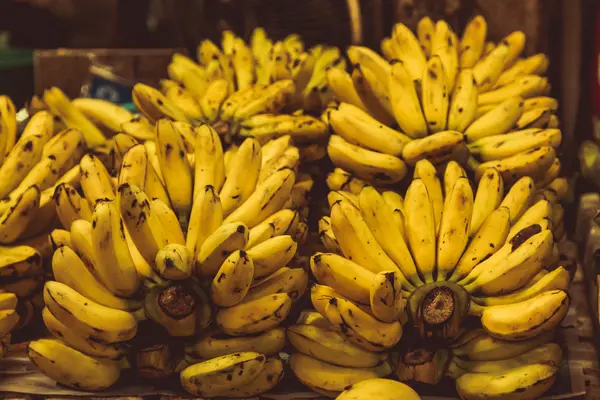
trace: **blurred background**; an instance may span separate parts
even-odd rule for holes
[[[581,140],[593,137],[592,120],[594,90],[598,87],[597,59],[600,37],[595,30],[597,2],[593,0],[84,0],[0,0],[0,93],[8,94],[20,105],[49,86],[60,86],[69,96],[77,96],[88,75],[90,64],[98,62],[112,66],[117,75],[127,80],[156,84],[166,73],[166,66],[174,49],[186,49],[193,55],[196,46],[204,37],[219,42],[222,30],[229,29],[246,38],[255,26],[263,26],[272,38],[279,39],[293,32],[300,34],[308,46],[321,42],[343,47],[353,43],[361,43],[378,49],[380,41],[398,20],[413,28],[422,16],[447,20],[455,31],[461,32],[468,20],[479,13],[487,19],[489,39],[496,41],[513,31],[521,29],[527,36],[525,55],[543,52],[549,55],[551,62],[548,74],[552,85],[552,95],[560,99],[560,118],[563,130],[563,159],[567,170],[577,167],[577,149]]]

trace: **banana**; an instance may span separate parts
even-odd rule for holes
[[[390,125],[393,121],[393,112],[389,94],[384,85],[387,85],[389,74],[384,75],[380,81],[375,72],[362,64],[354,64],[351,76],[355,88],[361,100],[367,109],[369,114],[379,121],[386,125]]]
[[[72,222],[77,219],[83,219],[91,221],[92,217],[92,212],[86,199],[82,198],[74,187],[64,183],[57,186],[55,191],[54,198],[56,205],[58,217],[63,227],[70,229]]]
[[[478,105],[481,106],[491,104],[496,104],[501,102],[512,96],[519,96],[525,99],[532,97],[541,96],[545,95],[548,88],[548,83],[547,79],[536,75],[525,75],[525,76],[518,78],[511,83],[499,88],[480,94],[478,98]]]
[[[471,68],[474,67],[484,54],[484,50],[487,33],[487,24],[485,20],[482,16],[478,15],[469,21],[465,29],[461,38],[460,49],[460,65],[461,69]]]
[[[210,294],[213,303],[220,307],[231,307],[241,302],[245,297],[251,285],[254,273],[254,264],[252,259],[244,250],[232,252],[225,260],[212,280]]]
[[[130,120],[121,124],[121,131],[130,136],[140,141],[151,140],[155,140],[155,132],[153,127],[148,119],[142,115],[137,115]]]
[[[428,61],[422,77],[422,101],[423,111],[430,134],[445,131],[447,122],[449,101],[449,84],[443,64],[439,56],[434,55]]]
[[[417,38],[407,26],[401,23],[397,23],[392,27],[391,43],[395,59],[397,59],[404,64],[408,73],[412,80],[422,79],[422,74],[426,67],[427,61],[425,54]],[[432,52],[435,50],[432,45]]]
[[[262,183],[270,176],[277,171],[287,168],[296,171],[298,166],[300,157],[298,148],[294,146],[288,148],[278,157],[268,161],[262,163],[258,177],[258,184]]]
[[[328,252],[336,254],[342,254],[341,249],[332,229],[329,217],[323,216],[319,221],[319,233],[320,239],[323,245]]]
[[[432,56],[439,56],[444,67],[446,78],[446,80],[449,92],[453,91],[455,84],[459,66],[458,46],[459,46],[457,37],[448,25],[448,24],[443,21],[439,21],[436,25],[436,33],[432,45]]]
[[[244,90],[252,86],[255,82],[255,68],[252,51],[248,45],[240,38],[234,38],[232,42],[232,60],[235,73],[237,90],[240,91]]]
[[[167,118],[171,120],[188,122],[188,120],[182,110],[178,108],[158,90],[142,83],[138,83],[133,86],[132,95],[133,101],[137,108],[151,123],[155,123],[162,118]],[[184,82],[186,89],[191,90],[191,88]]]
[[[471,124],[475,120],[477,112],[477,103],[478,89],[474,79],[472,70],[468,69],[462,71],[458,74],[456,86],[451,98],[448,114],[448,118],[447,129],[456,131],[464,132]]]
[[[472,211],[474,207],[473,194],[469,181],[465,178],[459,178],[445,201],[437,242],[437,280],[446,280],[451,276],[465,249],[469,240],[469,235]]]
[[[332,330],[333,328],[325,318],[319,312],[315,311],[303,311],[300,315],[296,323],[300,325],[305,325],[316,326],[325,329]]]
[[[198,194],[194,201],[190,217],[186,239],[186,246],[196,253],[200,250],[203,244],[206,240],[223,222],[223,214],[222,205],[219,197],[216,193],[213,186],[207,185],[202,191],[198,191]]]
[[[498,171],[494,169],[488,169],[483,175],[478,185],[473,206],[473,210],[469,232],[470,239],[477,234],[483,223],[490,214],[499,207],[503,200],[504,190],[504,183]]]
[[[417,37],[419,41],[424,53],[426,57],[430,57],[432,53],[432,43],[435,36],[435,26],[433,21],[429,17],[425,16],[418,21],[417,28]]]
[[[136,293],[140,286],[140,279],[130,253],[126,239],[123,219],[121,219],[118,204],[113,200],[101,200],[96,203],[93,213],[92,228],[92,236],[93,254],[95,261],[95,270],[102,282],[113,294],[121,296],[130,296]]]
[[[289,169],[283,169],[274,173],[261,183],[257,185],[256,189],[245,202],[225,218],[224,223],[238,221],[245,224],[248,228],[252,228],[261,223],[264,219],[283,208],[286,202],[290,197],[292,188],[295,180],[295,173]]]
[[[538,108],[547,108],[551,109],[554,113],[558,110],[559,106],[558,100],[552,97],[542,96],[534,97],[529,98],[524,101],[524,112],[532,110]]]
[[[247,251],[248,255],[254,262],[254,280],[259,281],[275,272],[289,263],[293,258],[296,253],[298,245],[296,241],[289,235],[282,235],[280,236],[275,236],[251,248]]]
[[[524,48],[526,38],[524,33],[520,31],[514,31],[502,39],[501,43],[508,46],[509,51],[507,56],[505,65],[509,67],[513,65],[514,61],[517,60]]]
[[[105,139],[104,135],[78,108],[74,106],[70,99],[58,88],[53,87],[44,91],[43,98],[44,102],[49,109],[51,113],[60,117],[67,127],[79,130],[83,135],[88,146],[92,146],[102,144]]]
[[[264,367],[256,378],[248,384],[229,390],[223,391],[219,394],[228,398],[245,398],[262,394],[267,392],[274,388],[284,377],[284,365],[281,359],[277,357],[269,357],[266,361]]]
[[[561,266],[544,275],[543,277],[531,285],[505,295],[501,296],[474,298],[472,297],[473,301],[484,306],[505,305],[524,301],[536,296],[541,293],[552,290],[562,290],[564,291],[568,289],[571,279],[569,272]]]
[[[85,354],[69,346],[59,339],[39,339],[29,343],[27,347],[27,354],[32,363],[45,375],[57,382],[69,387],[79,390],[89,390],[97,391],[104,390],[114,385],[120,377],[121,370],[118,362],[111,360],[99,359]]]
[[[436,231],[433,205],[425,184],[422,179],[417,178],[412,181],[406,193],[404,206],[406,221],[406,233],[407,241],[417,267],[417,270],[422,281],[428,283],[435,280],[434,273],[436,258]]]
[[[132,239],[145,261],[151,265],[153,265],[158,252],[168,244],[164,233],[164,229],[158,217],[151,209],[151,205],[150,200],[144,192],[138,187],[132,184],[124,183],[118,189],[119,195],[118,204],[123,220]]]
[[[427,127],[414,81],[403,62],[399,61],[392,65],[389,83],[390,100],[392,107],[394,117],[399,126],[406,134],[412,138],[419,138],[427,135]]]
[[[474,120],[464,131],[467,141],[474,142],[482,138],[491,136],[504,134],[512,129],[523,114],[524,102],[520,96],[515,96],[507,99],[493,108],[488,112]]]
[[[394,271],[398,271],[398,266],[389,258],[375,238],[369,227],[360,213],[361,212],[346,201],[335,202],[331,209],[331,220],[332,228],[344,255],[363,267],[368,269],[373,272]]]
[[[156,126],[158,155],[160,166],[165,182],[165,186],[174,209],[183,225],[186,226],[192,208],[193,188],[193,174],[192,169],[186,157],[185,149],[183,141],[177,132],[172,122],[168,120],[159,120]]]
[[[411,141],[409,137],[399,132],[385,126],[357,107],[347,103],[341,103],[336,110],[332,110],[329,117],[330,125],[335,132],[349,142],[366,148],[386,154],[397,156],[401,155],[405,144]]]
[[[280,293],[267,296],[247,302],[242,303],[232,307],[220,309],[217,313],[216,320],[217,326],[226,334],[232,336],[254,334],[270,330],[278,326],[287,316],[291,310],[292,300],[290,296],[286,293]]]
[[[362,189],[366,186],[365,182],[340,168],[336,168],[331,172],[327,174],[326,181],[328,186],[330,190],[335,191],[345,191],[353,194],[358,195]]]
[[[481,267],[482,270],[474,281],[464,287],[469,293],[479,292],[489,296],[504,294],[518,289],[522,287],[528,282],[543,268],[545,259],[551,254],[553,241],[551,230],[544,230],[533,235],[524,242],[510,240],[506,246],[511,246],[511,251],[499,265],[492,262],[485,268]],[[539,232],[539,225],[533,225],[533,227],[537,227]]]
[[[4,213],[0,219],[0,244],[10,244],[16,241],[25,231],[28,225],[31,221],[35,220],[40,201],[40,191],[37,186],[32,186],[27,189],[18,197],[12,200],[8,204],[8,211]]]
[[[121,310],[132,310],[140,307],[140,304],[126,299],[114,296],[109,290],[100,283],[92,273],[94,266],[86,264],[83,259],[78,256],[73,249],[66,245],[57,249],[52,258],[52,272],[56,281],[68,286],[87,298],[103,306]]]
[[[284,115],[262,114],[253,116],[241,122],[239,134],[243,136],[253,136],[259,140],[263,144],[272,139],[285,135],[292,135],[297,142],[305,142],[318,141],[326,137],[329,131],[328,125],[324,122],[316,118],[309,115]]]
[[[409,287],[422,284],[417,272],[415,264],[404,238],[404,232],[396,223],[394,216],[394,210],[390,205],[386,203],[384,197],[371,187],[365,187],[359,195],[360,211],[364,220],[374,237],[389,257],[398,267],[402,273],[402,283],[404,287]]]
[[[59,133],[50,141],[44,145],[42,158],[27,174],[19,183],[17,187],[9,193],[7,197],[3,199],[0,208],[3,214],[8,208],[8,202],[13,201],[27,190],[30,186],[35,185],[42,191],[62,182],[67,172],[74,167],[82,156],[85,146],[82,134],[78,131],[74,129],[68,129]],[[50,203],[53,209],[54,204]]]
[[[534,224],[541,224],[543,220],[552,221],[553,211],[552,204],[546,200],[544,199],[538,201],[526,210],[520,218],[515,222],[513,224],[509,232],[507,240],[512,240],[522,230]]]
[[[21,245],[14,246],[0,246],[0,278],[21,278],[30,276],[43,275],[42,262],[42,258],[39,252],[32,247]]]
[[[531,74],[542,75],[547,71],[549,64],[549,60],[547,55],[540,53],[526,58],[517,60],[513,65],[502,73],[496,83],[495,88],[504,86],[508,84],[518,77]],[[557,104],[556,99],[553,103]]]
[[[257,335],[236,337],[206,336],[193,343],[185,347],[185,353],[203,360],[222,356],[233,353],[242,352],[257,352],[269,356],[275,355],[282,350],[285,344],[286,334],[285,328],[275,328]]]
[[[552,111],[548,108],[538,108],[525,112],[523,114],[516,123],[515,130],[519,130],[535,128],[544,128],[548,127],[552,115]]]
[[[252,99],[259,94],[263,92],[266,86],[261,84],[257,84],[250,87],[233,93],[229,96],[221,106],[220,115],[220,119],[224,121],[231,121],[233,118],[235,112],[239,106],[248,102]]]
[[[47,307],[43,307],[42,316],[44,324],[50,333],[55,337],[63,341],[70,347],[92,357],[96,357],[106,359],[117,360],[126,354],[127,347],[117,344],[105,344],[95,341],[90,338],[84,336],[66,326],[53,315]]]
[[[343,69],[337,68],[332,68],[327,71],[327,82],[338,101],[350,104],[366,112],[367,109],[357,92],[354,86],[351,75]]]
[[[564,177],[558,177],[551,181],[548,186],[548,190],[552,192],[556,193],[556,195],[559,200],[563,200],[569,195],[570,189],[568,180]]]
[[[428,160],[424,159],[416,162],[413,177],[422,179],[426,186],[434,208],[434,214],[436,226],[436,231],[439,230],[439,226],[442,218],[442,211],[444,204],[443,195],[441,185],[436,168]]]
[[[381,272],[376,275],[370,290],[370,304],[371,312],[378,320],[391,323],[396,321],[401,320],[405,317],[406,302],[403,298],[401,290],[403,283],[406,279],[399,272]]]
[[[207,123],[212,123],[217,120],[221,106],[226,99],[230,91],[229,82],[225,79],[218,79],[213,81],[208,85],[204,94],[200,100],[199,105],[203,115]]]
[[[134,185],[144,192],[146,188],[147,175],[150,167],[148,157],[147,151],[144,145],[141,144],[137,144],[133,146],[124,154],[120,170],[118,176],[118,183],[119,187],[125,184]]]
[[[17,325],[19,323],[20,317],[18,313],[14,308],[0,310],[0,334],[2,338],[5,338]],[[18,294],[14,294],[17,296],[18,298]]]
[[[224,216],[228,215],[248,199],[256,187],[261,169],[262,154],[259,142],[253,138],[249,138],[244,140],[235,154],[231,163],[227,177],[219,194],[221,201]]]
[[[413,166],[420,160],[427,159],[434,164],[438,164],[451,159],[460,159],[465,137],[460,132],[454,131],[442,131],[428,136],[421,139],[417,139],[413,140],[404,146],[402,156],[406,163]]]
[[[44,299],[46,306],[55,317],[64,324],[80,332],[88,337],[103,343],[116,343],[129,340],[134,337],[137,331],[137,322],[133,314],[125,311],[110,308],[101,305],[83,296],[70,287],[58,282],[48,281],[44,287]]]
[[[370,304],[370,293],[372,284],[376,274],[350,260],[335,254],[327,253],[317,253],[311,257],[310,262],[311,266],[311,270],[319,283],[329,286],[334,290],[344,296],[362,304]]]
[[[300,298],[304,293],[308,284],[308,274],[303,268],[295,268],[281,267],[281,268],[263,280],[256,283],[252,286],[242,301],[247,302],[273,294],[280,293],[287,293],[294,300]]]
[[[354,400],[369,399],[392,400],[419,400],[420,398],[418,394],[408,385],[390,379],[372,378],[354,384],[348,388],[337,397],[338,400]]]
[[[160,249],[156,255],[155,264],[161,277],[172,280],[182,280],[191,277],[194,271],[194,256],[193,252],[182,244],[169,244]]]
[[[475,336],[469,340],[452,349],[453,354],[463,359],[475,361],[499,361],[520,356],[534,349],[553,340],[554,332],[544,332],[537,336],[527,339],[516,341],[509,341],[496,338],[491,336],[482,329],[477,331],[473,331]]]
[[[221,141],[216,131],[210,125],[202,125],[196,129],[195,159],[193,188],[194,187],[193,199],[198,198],[199,192],[204,189],[206,185],[211,185],[217,193],[221,190],[225,179],[225,169],[223,151]]]
[[[525,176],[515,182],[501,202],[500,207],[507,207],[510,211],[510,216],[511,224],[516,222],[530,206],[532,203],[535,191],[535,183],[531,177]]]
[[[184,389],[195,396],[210,397],[218,396],[225,392],[251,384],[259,375],[265,365],[266,359],[265,355],[254,352],[240,352],[219,357],[204,361],[190,366],[181,371],[180,376],[180,381]]]
[[[124,157],[128,150],[134,146],[138,143],[137,139],[130,135],[125,133],[117,133],[113,138],[113,144],[111,154],[112,158],[113,172],[114,173],[118,172],[121,168],[123,161]]]
[[[556,156],[556,152],[554,148],[550,146],[542,146],[528,150],[498,161],[491,161],[485,162],[479,165],[476,171],[476,180],[480,179],[484,171],[489,168],[496,168],[502,176],[506,185],[511,185],[521,177],[528,175],[535,179],[541,177],[551,166]]]
[[[385,358],[382,354],[367,351],[347,339],[341,334],[332,330],[312,325],[293,325],[287,329],[287,335],[288,339],[295,349],[301,353],[331,364],[343,367],[358,368],[369,368],[374,367],[381,363]]]
[[[196,259],[196,273],[201,276],[210,277],[214,277],[229,254],[235,251],[244,249],[248,239],[248,230],[247,226],[239,222],[223,223],[211,234],[206,239],[200,248],[197,248]]]
[[[239,122],[258,114],[273,113],[277,113],[283,109],[295,90],[295,85],[293,80],[285,79],[271,84],[266,87],[254,96],[247,102],[242,104],[237,107],[233,115],[233,121]]]
[[[98,158],[90,154],[85,154],[80,161],[81,177],[81,187],[86,198],[91,205],[95,205],[98,200],[103,199],[115,199],[115,192],[109,173]]]
[[[333,162],[337,167],[342,168],[354,174],[361,179],[376,183],[394,183],[400,181],[405,175],[407,171],[407,165],[400,159],[390,155],[374,152],[352,144],[348,142],[339,135],[331,135],[327,149],[329,155]],[[406,151],[406,145],[403,150]]]
[[[159,198],[154,198],[149,201],[150,207],[150,212],[157,216],[160,223],[166,244],[185,245],[185,237],[174,210],[167,204]]]
[[[537,149],[542,146],[551,146],[555,148],[559,147],[562,140],[562,135],[560,129],[547,129],[531,128],[503,135],[491,136],[477,141],[470,144],[469,148],[472,153],[477,155],[484,161],[488,161],[501,160],[529,150]]]
[[[556,377],[557,367],[553,365],[543,364],[529,364],[498,373],[467,373],[463,375],[456,380],[456,388],[461,398],[467,400],[495,399],[508,398],[539,398],[554,384]]]
[[[53,125],[52,116],[46,112],[42,111],[37,113],[33,116],[25,129],[24,133],[14,147],[6,154],[6,158],[0,167],[0,199],[9,195],[11,191],[17,188],[21,182],[42,158],[42,152],[45,145],[49,140],[52,134],[52,129]],[[31,133],[33,129],[36,129],[36,134]]]
[[[121,131],[121,124],[130,121],[134,116],[124,108],[107,100],[92,98],[77,98],[71,101],[72,105],[97,126],[102,129],[107,130],[113,133],[117,133]]]
[[[364,380],[389,376],[392,371],[388,361],[383,361],[374,367],[368,368],[343,367],[324,362],[310,356],[299,353],[294,353],[290,358],[290,366],[299,381],[314,390],[318,390],[321,393],[326,393],[328,397],[334,397],[347,388]]]
[[[506,43],[502,43],[473,66],[473,74],[480,93],[488,92],[492,89],[503,71],[509,56],[510,49]],[[480,97],[479,99],[480,104],[482,103]]]
[[[181,110],[181,111],[188,121],[196,123],[205,120],[205,116],[200,105],[192,93],[188,90],[182,87],[177,82],[166,80],[160,80],[161,90],[167,99],[171,101],[175,107]]]

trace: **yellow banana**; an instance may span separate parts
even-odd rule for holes
[[[219,307],[231,307],[241,302],[245,297],[251,285],[254,273],[254,264],[252,259],[244,250],[232,252],[225,260],[219,269],[212,281],[210,291],[212,302]]]
[[[482,16],[478,15],[469,21],[462,35],[460,46],[460,65],[461,69],[470,68],[474,67],[476,63],[480,60],[483,54],[487,32],[487,24],[485,20]]]
[[[220,309],[217,313],[216,320],[217,326],[225,333],[231,336],[254,334],[270,330],[278,326],[287,316],[291,310],[292,300],[290,296],[286,293],[280,293],[271,295],[247,302],[242,303],[232,307]]]
[[[194,180],[193,184],[194,188],[193,199],[196,199],[200,191],[204,189],[206,185],[211,185],[217,193],[220,191],[225,179],[225,170],[222,143],[216,131],[208,125],[202,125],[196,129],[195,159],[194,174]]]
[[[254,280],[259,281],[272,274],[289,263],[293,258],[296,253],[297,247],[297,242],[289,235],[283,235],[279,236],[275,236],[251,248],[247,252],[248,256],[253,260],[254,268]]]
[[[476,116],[477,112],[477,103],[478,89],[471,69],[464,69],[458,75],[456,85],[450,103],[448,114],[448,120],[447,129],[464,132],[467,128],[472,123]]]
[[[412,166],[418,161],[422,159],[427,159],[434,164],[438,164],[451,159],[461,159],[464,146],[464,137],[462,133],[455,131],[442,131],[430,135],[420,139],[415,139],[404,146],[402,156],[406,163]]]
[[[213,186],[207,185],[204,190],[200,191],[194,201],[190,217],[186,238],[186,246],[196,253],[200,250],[205,240],[223,223],[223,211],[219,196],[215,192]]]
[[[476,235],[484,221],[492,212],[498,208],[503,200],[504,192],[504,184],[502,178],[497,170],[493,169],[488,169],[484,174],[479,182],[473,205],[473,210],[469,232],[469,237],[471,238]]]
[[[449,101],[449,84],[443,64],[439,56],[433,55],[427,63],[427,68],[424,70],[422,80],[422,105],[428,128],[430,133],[437,133],[445,130],[447,122]]]
[[[389,83],[390,100],[394,117],[400,128],[403,131],[412,138],[418,138],[426,136],[428,130],[418,94],[415,85],[414,79],[410,75],[408,69],[403,62],[399,61],[392,65],[388,85]]]
[[[464,131],[466,137],[469,142],[473,142],[485,137],[503,134],[511,130],[515,125],[523,113],[524,101],[520,96],[515,96],[507,99],[493,108],[488,112],[474,120]]]
[[[235,251],[244,249],[248,239],[248,228],[243,223],[237,222],[223,223],[211,234],[206,239],[200,248],[196,250],[196,272],[201,276],[214,277],[229,254]]]

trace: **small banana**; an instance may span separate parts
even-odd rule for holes
[[[354,174],[358,177],[374,183],[394,183],[400,181],[405,175],[407,171],[407,165],[400,159],[390,155],[378,153],[352,144],[348,142],[339,135],[331,135],[328,146],[328,153],[334,164],[338,167],[348,171]],[[403,150],[406,151],[406,145]]]
[[[265,355],[254,352],[240,352],[219,357],[204,361],[190,366],[181,371],[180,376],[180,381],[184,389],[195,396],[210,397],[218,396],[225,392],[251,384],[259,375],[265,365],[266,359]]]
[[[211,234],[206,239],[200,248],[197,248],[196,259],[196,272],[201,276],[214,277],[229,254],[237,250],[244,249],[248,239],[248,230],[247,226],[239,222],[234,222],[230,223],[225,223],[221,225]]]
[[[210,293],[213,303],[220,307],[231,307],[241,302],[245,297],[251,285],[254,273],[254,264],[252,259],[244,250],[232,252],[225,260],[212,280]]]
[[[253,138],[247,138],[240,146],[231,162],[231,166],[219,195],[223,209],[224,216],[228,215],[234,210],[247,200],[255,189],[261,170],[261,159],[262,161],[261,147],[258,141]]]
[[[428,128],[430,133],[437,133],[445,130],[447,122],[449,101],[449,84],[443,64],[439,56],[433,55],[427,63],[427,67],[424,71],[422,79],[422,97],[421,101]]]
[[[111,180],[110,175],[104,166],[98,158],[90,154],[85,154],[80,161],[81,175],[81,187],[85,196],[85,197],[92,206],[100,199],[115,199],[115,191]]]
[[[165,239],[167,244],[185,245],[185,237],[183,231],[176,214],[170,206],[159,198],[153,198],[150,202],[150,209],[158,218],[162,227]]]
[[[493,88],[500,76],[508,59],[509,53],[509,47],[507,44],[501,43],[487,55],[473,66],[473,74],[480,93],[488,92],[489,90]]]
[[[194,357],[202,359],[208,359],[222,356],[233,353],[250,351],[260,353],[267,356],[271,356],[276,354],[283,349],[286,340],[286,330],[283,328],[275,328],[257,335],[237,337],[228,337],[206,336],[185,347],[185,353]]]
[[[516,181],[506,194],[499,207],[508,207],[510,214],[510,218],[511,224],[516,222],[530,206],[533,200],[536,187],[535,183],[531,177],[525,176]]]
[[[451,159],[458,159],[462,158],[462,152],[464,145],[464,137],[462,133],[455,131],[441,131],[425,137],[421,139],[415,139],[404,146],[402,156],[406,163],[413,166],[421,159],[427,159],[434,164],[438,164]]]
[[[137,108],[152,124],[163,118],[167,118],[171,120],[188,122],[188,120],[183,111],[176,106],[158,90],[142,83],[138,83],[133,86],[132,95],[133,101]],[[188,85],[184,86],[189,89]]]
[[[155,132],[149,120],[145,117],[141,115],[137,115],[130,120],[121,124],[121,131],[140,141],[151,140],[155,140]]]
[[[342,190],[353,194],[358,195],[362,189],[366,186],[365,182],[340,168],[336,168],[327,175],[326,181],[328,186],[330,190],[335,191]]]
[[[422,179],[417,178],[412,181],[406,193],[404,206],[406,221],[406,233],[407,241],[417,267],[418,272],[422,281],[428,283],[434,281],[434,270],[436,259],[436,231],[433,205],[425,184]]]
[[[464,132],[476,117],[477,111],[477,103],[478,89],[471,69],[465,69],[458,73],[456,87],[452,95],[448,113],[448,120],[447,129],[456,131]]]
[[[426,69],[427,61],[425,54],[417,38],[407,26],[401,23],[397,23],[392,27],[391,44],[395,57],[393,58],[400,60],[404,65],[412,80],[422,79],[422,72]],[[433,44],[430,50],[434,53]]]
[[[207,185],[203,190],[198,192],[198,196],[195,198],[190,217],[186,239],[186,246],[196,253],[199,251],[206,240],[223,222],[223,211],[220,199],[211,185]]]
[[[356,90],[353,83],[351,75],[343,69],[337,68],[332,68],[327,71],[327,81],[329,86],[335,95],[335,96],[339,102],[344,102],[352,105],[366,112],[367,109]]]
[[[472,153],[477,155],[484,161],[488,161],[501,160],[527,151],[536,149],[543,146],[551,146],[555,148],[559,147],[562,140],[562,135],[560,129],[546,129],[532,128],[514,132],[509,134],[490,136],[479,140],[470,144],[469,148]]]
[[[487,32],[487,24],[484,18],[478,15],[469,21],[466,27],[461,38],[460,49],[460,65],[461,69],[472,68],[481,58],[484,53],[484,49]]]
[[[466,137],[469,142],[473,142],[485,137],[504,134],[513,128],[523,113],[524,101],[520,96],[515,96],[507,99],[493,108],[488,112],[474,120],[464,131]]]
[[[526,75],[515,80],[515,81],[500,88],[479,94],[478,101],[479,106],[500,103],[510,97],[519,96],[525,99],[532,97],[541,96],[545,95],[548,89],[548,84],[547,79],[536,75]]]
[[[473,211],[471,219],[471,224],[469,230],[469,237],[474,237],[477,233],[485,220],[492,212],[498,208],[503,200],[504,192],[504,183],[498,171],[494,169],[490,169],[484,173],[484,174],[479,182],[473,205]]]
[[[204,94],[199,102],[200,108],[207,123],[212,123],[217,120],[221,106],[226,99],[230,91],[229,82],[225,79],[217,79],[208,85]]]
[[[294,268],[282,267],[266,278],[256,283],[252,286],[242,301],[247,302],[273,294],[280,293],[286,293],[294,300],[302,297],[308,285],[308,274],[303,268]]]
[[[526,58],[517,60],[513,65],[502,73],[496,83],[495,87],[501,87],[508,84],[517,78],[522,76],[531,74],[542,75],[547,71],[549,64],[549,60],[547,55],[540,53]],[[553,103],[557,104],[556,99]]]
[[[424,52],[426,57],[430,57],[432,53],[432,46],[433,40],[435,36],[435,26],[433,21],[429,17],[425,16],[426,17],[421,18],[417,24],[417,37]]]
[[[506,185],[511,185],[516,181],[523,176],[530,176],[535,179],[541,177],[552,165],[556,156],[556,152],[554,148],[550,146],[544,146],[519,153],[499,161],[493,161],[485,162],[479,165],[476,172],[476,180],[480,179],[484,171],[489,168],[496,168],[502,176]]]
[[[216,131],[210,125],[202,125],[196,129],[195,158],[194,175],[193,188],[194,186],[193,200],[198,197],[199,191],[203,190],[207,185],[211,185],[217,193],[221,190],[225,179],[225,169],[223,151],[221,141]]]
[[[131,120],[133,116],[128,110],[116,104],[106,100],[91,98],[78,98],[71,101],[72,105],[97,126],[113,133],[117,133],[121,131],[121,124]]]
[[[253,260],[254,268],[254,282],[259,281],[269,276],[288,264],[293,258],[296,253],[298,245],[296,241],[289,235],[283,235],[279,236],[275,236],[251,248],[247,252],[248,256]]]
[[[286,293],[280,293],[271,295],[247,302],[242,303],[232,307],[220,309],[217,313],[216,322],[219,328],[225,333],[231,336],[254,334],[270,330],[278,326],[287,316],[291,310],[292,300],[290,296]]]
[[[99,359],[85,354],[69,346],[59,339],[39,339],[29,343],[27,347],[27,354],[32,363],[45,375],[55,381],[72,388],[80,390],[92,390],[97,391],[104,390],[115,384],[119,378],[121,370],[118,362],[111,360]]]

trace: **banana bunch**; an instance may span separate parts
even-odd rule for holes
[[[142,142],[124,133],[115,134],[110,152],[111,166],[117,171],[114,178],[98,156],[90,153],[84,155],[78,165],[81,175],[81,181],[57,184],[52,197],[55,212],[63,228],[51,232],[53,279],[44,286],[44,323],[56,339],[30,347],[30,357],[43,373],[68,386],[78,385],[87,390],[101,390],[113,384],[127,364],[122,361],[136,337],[138,322],[171,336],[191,338],[184,359],[180,359],[164,342],[140,349],[135,353],[136,367],[141,376],[160,378],[179,372],[185,388],[193,393],[238,393],[236,397],[263,392],[276,384],[271,375],[283,366],[275,356],[284,344],[285,331],[278,327],[291,311],[293,301],[303,295],[308,284],[308,272],[294,266],[297,246],[306,239],[308,227],[299,210],[307,206],[307,194],[313,182],[309,177],[296,180],[299,161],[298,152],[289,135],[262,144],[250,136],[233,149],[224,150],[218,133],[208,125],[194,127],[187,122],[159,119],[153,129],[155,139]],[[234,353],[258,351],[264,359],[253,378],[255,388],[244,384],[216,385],[208,389],[196,387],[197,375],[209,372],[198,366],[200,362]],[[69,374],[69,362],[76,358],[87,364],[103,364],[103,377]],[[221,361],[214,366],[209,375],[215,377],[222,366]],[[216,334],[231,337],[204,343]],[[260,335],[271,349],[260,346]]]
[[[418,160],[415,166],[413,178],[404,196],[392,191],[377,190],[338,168],[328,176],[328,185],[336,190],[329,193],[330,214],[319,221],[319,233],[323,244],[329,253],[318,253],[311,256],[310,267],[318,283],[311,289],[311,299],[324,324],[350,343],[372,352],[385,352],[397,344],[406,330],[424,346],[431,340],[446,342],[459,336],[465,329],[463,322],[467,317],[479,318],[482,333],[496,341],[523,344],[554,330],[567,313],[570,301],[567,292],[571,279],[571,272],[562,263],[556,242],[564,235],[564,211],[561,205],[540,196],[535,180],[528,176],[520,178],[509,188],[499,170],[490,167],[482,173],[477,186],[473,189],[465,171],[456,161],[450,161],[441,172],[429,160]],[[414,379],[436,384],[443,375],[452,355],[447,351],[429,352],[405,348],[392,362],[397,375],[402,380]],[[499,368],[472,366],[457,359],[454,364],[467,371],[493,374],[485,379],[493,380]],[[457,386],[472,387],[472,380],[466,375]],[[328,358],[328,352],[311,350],[309,355]],[[527,365],[545,362],[525,355],[524,360],[533,360]],[[513,361],[505,363],[512,369],[522,365]],[[320,361],[339,362],[340,357],[331,357]],[[325,347],[324,334],[319,334],[320,345]],[[536,355],[549,353],[545,350],[536,350]]]
[[[468,24],[460,41],[445,21],[434,23],[428,18],[421,19],[416,35],[402,23],[395,24],[391,36],[382,41],[382,56],[366,47],[352,46],[346,52],[354,68],[350,73],[341,69],[329,70],[328,75],[334,99],[340,104],[331,108],[326,117],[334,133],[329,140],[328,153],[335,165],[370,183],[380,185],[398,182],[406,175],[407,165],[413,167],[418,160],[426,159],[437,165],[455,160],[479,173],[491,167],[499,169],[508,185],[523,176],[532,176],[547,186],[560,174],[556,152],[562,140],[556,113],[559,103],[549,95],[550,86],[543,76],[548,67],[548,59],[543,53],[520,59],[526,36],[521,32],[512,32],[497,45],[486,45],[486,21],[478,15]]]

